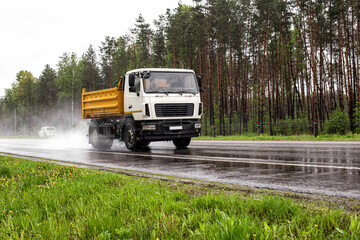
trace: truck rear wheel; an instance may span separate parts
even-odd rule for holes
[[[92,145],[94,149],[101,150],[105,150],[110,149],[113,143],[113,139],[107,138],[100,135],[97,126],[93,125],[92,125],[89,128],[89,141]]]
[[[191,138],[181,138],[179,139],[175,139],[173,140],[173,144],[178,148],[182,149],[187,147],[190,144]]]
[[[127,149],[132,150],[136,150],[139,146],[138,141],[136,139],[136,131],[133,125],[129,123],[130,124],[127,124],[125,128],[124,139],[125,144],[127,148]]]
[[[100,149],[105,150],[107,150],[111,148],[113,144],[113,139],[105,138],[103,138],[101,144]]]

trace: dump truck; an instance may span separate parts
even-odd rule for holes
[[[82,119],[90,119],[88,135],[90,144],[96,149],[110,149],[115,139],[125,142],[127,149],[134,150],[148,146],[152,141],[172,141],[177,148],[186,148],[190,143],[192,137],[198,137],[201,132],[201,119],[203,108],[200,96],[200,92],[202,92],[202,82],[200,76],[196,76],[194,70],[180,69],[146,68],[142,68],[129,71],[120,77],[113,88],[87,92],[84,88],[82,94]]]

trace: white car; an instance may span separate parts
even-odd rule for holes
[[[39,136],[42,137],[50,137],[55,136],[56,132],[55,127],[51,126],[44,126],[46,127],[42,127],[39,133]]]

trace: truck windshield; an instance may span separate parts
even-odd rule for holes
[[[192,94],[198,93],[198,88],[196,83],[196,79],[194,74],[189,72],[151,72],[150,78],[143,79],[144,91],[147,93],[194,93]]]

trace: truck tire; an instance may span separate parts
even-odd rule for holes
[[[94,149],[99,150],[105,150],[110,149],[113,143],[113,139],[108,138],[104,137],[99,134],[98,127],[94,124],[93,124],[89,126],[89,141],[92,145]]]
[[[141,141],[140,145],[143,147],[148,147],[149,146],[151,142],[149,141]]]
[[[135,150],[139,148],[139,143],[136,139],[136,131],[134,127],[131,123],[128,123],[125,128],[124,139],[125,144],[127,149],[131,150]]]
[[[111,149],[111,148],[113,144],[113,139],[107,138],[103,138],[101,144],[100,149],[102,150],[106,150]]]
[[[185,148],[190,144],[191,138],[181,138],[179,139],[175,139],[174,138],[173,143],[177,148],[181,149]]]

